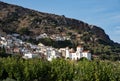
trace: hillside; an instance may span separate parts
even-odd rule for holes
[[[92,53],[97,54],[106,54],[110,55],[111,53],[118,54],[120,53],[120,45],[116,43],[114,43],[104,31],[103,29],[94,25],[90,25],[82,21],[70,18],[68,18],[63,15],[61,16],[53,14],[46,13],[40,12],[33,10],[29,9],[14,5],[9,4],[2,2],[0,2],[0,33],[8,33],[6,34],[18,33],[22,35],[25,35],[30,36],[31,39],[35,41],[34,38],[39,35],[45,33],[49,36],[53,35],[66,36],[70,36],[71,40],[70,40],[72,44],[72,47],[74,47],[80,44],[82,44],[86,49],[90,49]]]

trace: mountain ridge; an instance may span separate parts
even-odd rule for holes
[[[36,16],[37,14],[40,15],[38,14],[48,15],[48,17],[51,16],[50,19],[51,17],[51,21],[54,17],[56,20],[54,21],[53,19],[53,22],[56,22],[58,26],[59,24],[60,26],[63,25],[67,26],[65,25],[73,27],[80,29],[85,29],[86,31],[90,29],[94,32],[97,33],[93,30],[99,29],[96,31],[101,30],[102,33],[100,34],[105,33],[103,29],[94,25],[90,25],[86,23],[85,23],[82,21],[71,18],[67,18],[63,15],[61,16],[53,14],[45,13],[36,11],[34,11],[30,9],[24,8],[19,6],[13,5],[8,4],[3,2],[0,2],[1,6],[0,5],[1,10],[5,9],[5,6],[3,5],[8,5],[12,7],[14,9],[9,10],[11,9],[8,10],[9,14],[11,11],[12,13],[7,16],[16,15],[16,13],[14,12],[20,13],[21,9],[23,14],[19,15],[21,14],[17,14],[18,16],[25,15],[25,13],[30,13],[31,12],[35,13],[36,12]],[[104,40],[109,40],[111,39],[107,36],[109,35],[103,34],[105,35],[104,39],[105,37],[109,38]],[[63,21],[56,21],[60,19]],[[60,17],[58,18],[57,20],[56,16]],[[15,10],[14,7],[17,7]]]
[[[60,15],[53,14],[41,12],[34,10],[26,8],[24,8],[20,6],[9,4],[2,2],[0,2],[0,27],[1,31],[2,31],[8,34],[11,33],[18,33],[22,35],[27,35],[31,37],[31,38],[39,36],[41,34],[45,33],[49,36],[54,35],[66,36],[70,36],[71,40],[74,44],[76,46],[80,44],[83,44],[88,49],[94,50],[95,49],[97,50],[98,48],[96,47],[101,47],[100,49],[104,48],[106,46],[110,46],[110,48],[111,50],[117,46],[120,47],[120,44],[116,43],[113,42],[105,32],[102,28],[99,27],[94,25],[90,25],[87,23],[83,22],[83,21],[72,18],[68,18],[63,15],[60,16]],[[118,53],[120,50],[119,48],[118,48]],[[96,53],[101,53],[99,52],[98,52]],[[96,52],[92,52],[94,53]],[[109,51],[109,48],[108,49]]]

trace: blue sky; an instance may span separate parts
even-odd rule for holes
[[[96,25],[104,29],[105,31],[110,37],[113,41],[118,42],[120,43],[120,0],[0,0],[0,1],[4,1],[5,2],[22,6],[28,8],[43,12],[51,13],[61,15],[65,15],[66,17],[78,19],[93,25]]]

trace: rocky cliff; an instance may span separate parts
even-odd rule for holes
[[[24,28],[28,28],[32,33],[33,34],[37,34],[45,32],[49,34],[53,34],[58,33],[58,34],[62,32],[67,32],[68,34],[68,30],[69,30],[73,29],[71,30],[77,30],[77,32],[86,32],[91,32],[97,37],[100,39],[104,40],[106,42],[111,42],[111,41],[108,36],[109,35],[106,35],[103,29],[99,27],[91,25],[88,24],[82,21],[70,18],[67,18],[63,15],[61,16],[53,14],[44,13],[28,9],[18,6],[14,5],[11,5],[6,3],[0,2],[0,28],[4,31],[8,33],[15,32],[19,32],[20,29]],[[76,32],[76,31],[75,32],[73,32],[73,34],[76,33]]]
[[[105,46],[103,45],[113,46],[115,45],[120,46],[120,45],[114,43],[104,31],[102,28],[92,25],[90,25],[82,21],[70,18],[68,18],[63,15],[59,16],[59,15],[52,14],[40,12],[33,10],[29,9],[14,5],[9,4],[2,2],[0,2],[0,31],[8,34],[9,33],[20,33],[22,35],[26,34],[31,37],[34,37],[39,35],[43,33],[45,33],[49,35],[60,35],[69,36],[71,37],[71,41],[75,43],[75,45],[81,44],[81,43],[86,45],[88,48],[93,50],[96,49],[96,51],[98,46],[102,48]],[[120,49],[117,50],[120,51]],[[93,47],[95,48],[92,48]]]

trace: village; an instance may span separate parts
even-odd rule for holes
[[[65,59],[78,60],[83,57],[88,58],[86,59],[91,60],[91,54],[89,50],[85,51],[83,47],[80,45],[76,47],[76,52],[73,48],[65,47],[67,48],[63,48],[57,49],[59,48],[54,48],[51,46],[45,46],[44,44],[40,43],[37,45],[32,44],[27,42],[25,42],[21,39],[20,39],[17,37],[21,35],[14,33],[16,34],[9,34],[5,36],[0,35],[0,48],[4,48],[6,53],[12,54],[12,55],[16,54],[20,54],[22,57],[22,58],[26,59],[37,58],[41,58],[49,60],[47,61],[52,61],[52,59],[63,58]],[[66,40],[70,40],[70,38],[68,37],[62,37],[62,38],[58,36],[59,37],[55,36],[54,37],[56,37],[55,40],[59,41],[63,40],[61,41]],[[44,34],[39,35],[41,36],[36,37],[36,41],[37,40],[41,38],[46,38],[47,36],[48,35],[44,33]],[[30,37],[27,36],[23,37],[22,35],[21,38],[25,39],[26,37],[26,39]],[[54,36],[50,36],[52,37]]]

